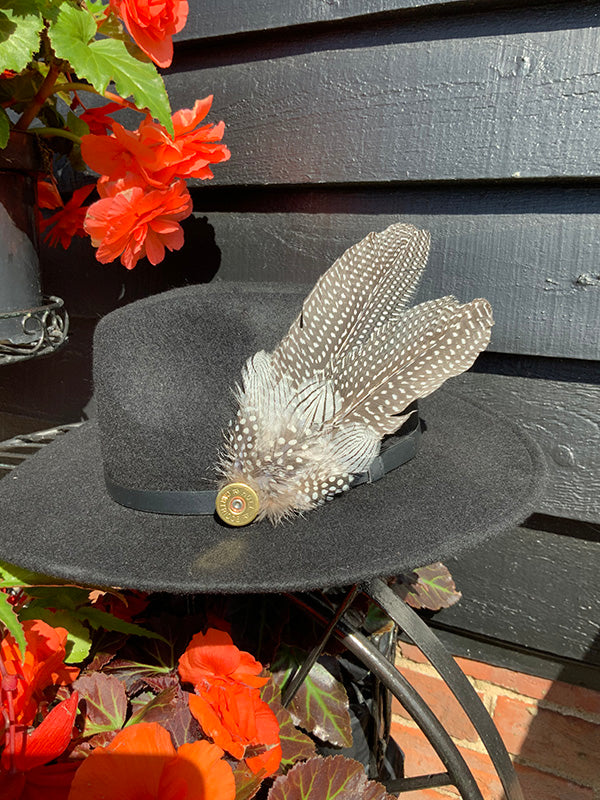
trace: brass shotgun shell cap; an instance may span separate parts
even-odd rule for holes
[[[235,482],[227,485],[220,490],[216,499],[216,512],[223,521],[232,526],[243,526],[252,522],[256,517],[259,511],[259,502],[257,494],[250,486],[241,482]]]

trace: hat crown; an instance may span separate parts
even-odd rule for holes
[[[216,484],[215,467],[223,439],[223,432],[234,413],[233,389],[246,359],[258,350],[273,348],[286,331],[300,309],[305,288],[267,285],[268,303],[264,300],[265,284],[258,292],[253,284],[237,284],[221,282],[178,289],[133,303],[107,315],[98,325],[94,341],[94,377],[103,462],[106,473],[115,482],[133,489],[172,490],[212,489]]]

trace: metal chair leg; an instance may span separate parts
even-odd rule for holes
[[[399,779],[389,783],[385,788],[397,794],[419,789],[453,785],[459,790],[464,800],[484,800],[472,774],[462,755],[443,726],[425,702],[411,685],[382,653],[346,619],[340,619],[339,608],[334,618],[337,622],[334,628],[328,618],[330,608],[316,608],[305,598],[289,594],[289,597],[327,627],[324,638],[319,641],[318,649],[322,649],[331,632],[382,682],[403,705],[423,732],[446,768],[447,772],[431,775]],[[346,609],[350,603],[344,601],[343,605]],[[312,595],[313,603],[319,599]]]
[[[363,584],[363,590],[372,599],[399,625],[402,630],[423,653],[438,672],[459,702],[477,731],[492,761],[504,789],[506,800],[524,800],[522,792],[512,763],[500,736],[494,724],[479,697],[448,651],[444,647],[424,621],[380,579],[375,579]]]

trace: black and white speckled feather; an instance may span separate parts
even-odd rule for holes
[[[465,372],[488,343],[493,322],[490,304],[483,298],[464,304],[449,296],[406,309],[426,263],[430,235],[400,222],[379,233],[372,233],[344,253],[320,279],[303,304],[302,311],[273,353],[258,352],[246,362],[237,396],[239,411],[227,434],[221,464],[222,484],[240,481],[248,484],[259,494],[260,516],[276,522],[295,513],[310,510],[348,489],[355,474],[365,471],[378,453],[382,436],[397,431],[407,417],[401,413],[413,400],[428,395],[450,377]]]

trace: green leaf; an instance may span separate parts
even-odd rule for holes
[[[13,607],[10,603],[6,593],[0,591],[0,621],[8,630],[12,635],[21,652],[21,660],[23,660],[26,648],[26,641],[22,627]]]
[[[339,747],[349,747],[352,743],[352,736],[348,697],[344,686],[318,661],[311,669],[308,675],[289,705],[289,709],[293,722],[321,739]],[[301,661],[299,654],[283,646],[279,652],[277,663],[273,665],[273,680],[281,688],[285,685],[292,671],[299,667]]]
[[[67,127],[71,132],[80,137],[89,134],[89,127],[85,121],[81,119],[70,110],[67,115]]]
[[[32,58],[39,46],[41,32],[44,26],[44,20],[34,4],[25,0],[0,0],[0,72],[7,69],[19,72],[25,68]]]
[[[106,731],[119,730],[124,725],[127,709],[127,700],[125,687],[121,681],[114,677],[96,672],[81,676],[73,683],[73,688],[78,691],[81,699],[85,700],[84,736],[92,735]]]
[[[65,663],[76,664],[82,662],[89,654],[91,647],[91,638],[90,631],[76,618],[68,610],[54,611],[31,604],[20,613],[21,620],[30,619],[41,619],[53,627],[62,627],[68,630]]]
[[[340,755],[327,758],[316,757],[293,767],[287,774],[276,779],[268,794],[268,800],[335,800],[386,800],[394,800],[393,796],[387,793],[384,786],[374,781],[369,781],[365,775],[363,764]]]
[[[135,623],[125,621],[111,614],[89,606],[82,606],[75,612],[77,616],[90,624],[95,629],[102,628],[109,631],[114,631],[127,634],[165,641],[164,637]]]
[[[98,16],[104,13],[108,5],[104,0],[86,0],[86,5],[88,9],[94,16]]]
[[[0,561],[0,588],[22,588],[31,586],[50,585],[56,585],[61,583],[60,580],[28,570]]]
[[[434,611],[450,607],[460,600],[462,594],[457,590],[451,575],[446,566],[440,562],[416,569],[412,572],[397,576],[397,582],[391,587],[404,601],[414,608],[424,608]]]
[[[68,60],[80,79],[86,80],[102,95],[112,80],[122,98],[132,97],[135,104],[141,110],[145,108],[173,134],[169,101],[163,81],[152,62],[139,60],[128,52],[124,42],[107,38],[94,41],[96,24],[92,15],[86,10],[63,3],[56,21],[50,26],[49,35],[54,51],[58,57]]]
[[[7,145],[10,133],[10,122],[9,118],[4,109],[5,108],[0,107],[0,149],[4,149]]]
[[[31,586],[27,588],[27,594],[35,599],[29,605],[30,608],[49,608],[74,611],[79,606],[88,602],[89,590],[71,586]]]

